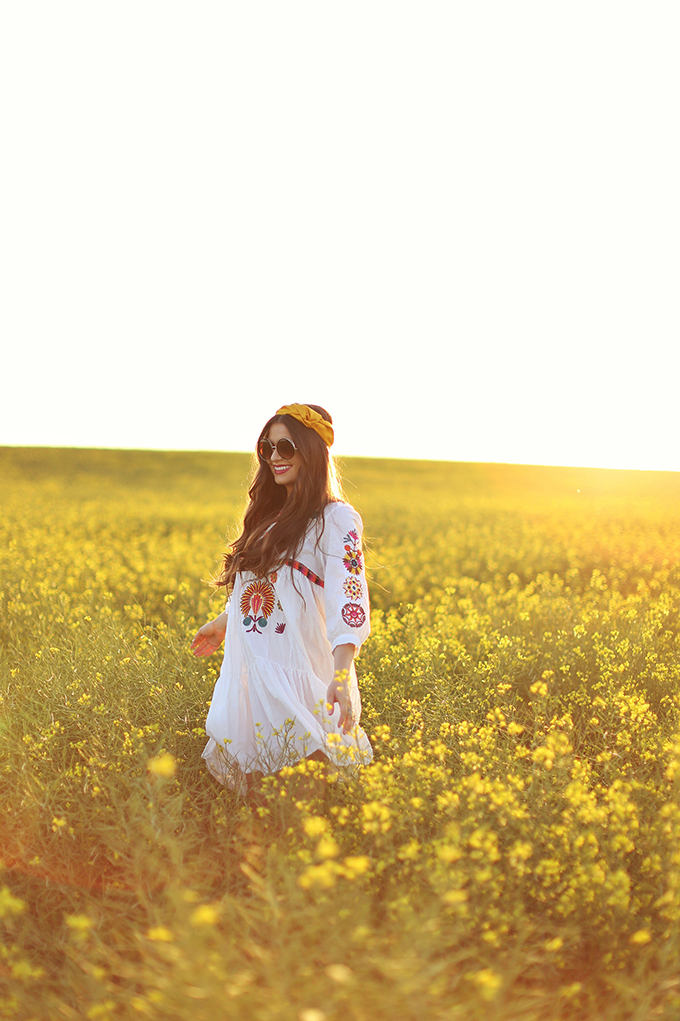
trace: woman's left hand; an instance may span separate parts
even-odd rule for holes
[[[340,714],[337,726],[347,735],[354,725],[353,712],[349,689],[350,677],[350,670],[356,650],[353,644],[342,644],[333,649],[334,677],[328,688],[326,699],[329,706],[329,715],[334,714],[336,702],[340,707]]]
[[[225,610],[218,617],[199,628],[191,643],[190,647],[195,656],[203,656],[211,654],[217,650],[224,639],[226,631],[227,619],[227,614]]]
[[[347,671],[343,672],[338,671],[328,688],[326,698],[329,715],[334,714],[336,702],[340,707],[340,715],[338,721],[338,727],[346,734],[350,731],[353,725],[353,714],[349,691],[349,675]]]

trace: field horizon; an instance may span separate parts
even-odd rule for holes
[[[422,462],[436,464],[467,465],[476,466],[583,470],[598,472],[631,473],[654,475],[680,475],[680,469],[651,469],[645,468],[563,463],[488,460],[480,461],[467,459],[418,457],[400,458],[379,455],[339,454],[335,455],[339,461],[392,461],[397,463]],[[115,453],[184,455],[188,454],[248,457],[252,457],[252,451],[209,448],[179,448],[123,447],[78,445],[24,444],[0,444],[0,451],[46,452],[59,451],[94,453],[111,452]]]

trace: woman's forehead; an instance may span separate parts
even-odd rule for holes
[[[290,433],[284,424],[279,422],[276,422],[271,425],[267,433],[267,438],[275,443],[282,439],[287,439],[292,440]]]

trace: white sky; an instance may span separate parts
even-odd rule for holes
[[[22,0],[2,5],[0,16],[0,237],[2,378],[0,444],[19,444],[250,450],[264,421],[284,402],[309,401],[327,406],[335,418],[338,454],[680,469],[678,434],[680,179],[680,6],[676,1],[358,0],[184,0]]]

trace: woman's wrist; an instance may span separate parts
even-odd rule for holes
[[[356,646],[348,643],[336,646],[333,651],[334,671],[335,676],[344,674],[349,671],[352,665],[356,650]]]

